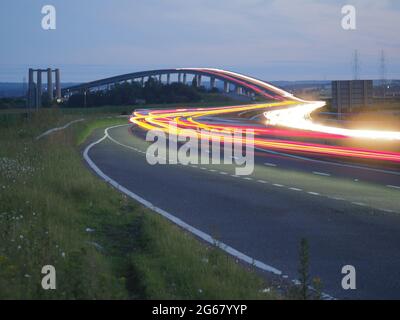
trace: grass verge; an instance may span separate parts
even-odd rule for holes
[[[47,129],[70,121],[78,117],[73,115],[66,116],[59,111],[48,110],[33,115],[29,121],[22,120],[0,127],[0,299],[215,299],[276,299],[280,296],[260,277],[214,247],[204,245],[188,234],[114,190],[90,172],[83,162],[78,148],[94,129],[127,121],[124,119],[88,119],[36,142],[35,137]],[[44,265],[53,265],[57,272],[57,289],[48,291],[41,289],[42,271]]]

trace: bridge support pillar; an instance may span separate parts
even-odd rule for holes
[[[228,82],[226,80],[224,83],[224,91],[225,93],[229,93],[230,91],[230,87]]]
[[[37,78],[36,95],[36,108],[38,108],[41,106],[42,90],[42,70],[38,70],[37,73]]]
[[[187,83],[187,75],[185,72],[183,75],[183,84],[186,85]]]
[[[57,99],[61,99],[62,96],[61,91],[61,86],[60,73],[60,69],[55,69],[55,73],[56,89],[56,97]]]
[[[53,83],[52,76],[52,72],[51,68],[48,68],[47,71],[47,91],[49,100],[52,101],[54,100]]]
[[[201,87],[202,77],[201,75],[197,75],[196,83],[197,87]]]
[[[170,73],[168,73],[167,76],[167,85],[171,84],[170,83]]]
[[[210,77],[210,85],[211,89],[214,89],[216,86],[216,81],[215,77]]]
[[[159,74],[158,79],[161,84],[162,82],[162,74]]]
[[[28,107],[31,108],[34,106],[35,95],[34,84],[34,79],[33,81],[34,76],[34,72],[32,68],[29,69],[28,86]]]

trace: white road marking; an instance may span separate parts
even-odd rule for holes
[[[284,185],[278,184],[273,184],[273,186],[280,187],[280,188],[284,187]]]
[[[244,179],[245,180],[250,181],[254,180],[252,179],[254,178],[246,177],[242,179]]]
[[[276,167],[277,167],[277,165],[273,163],[264,163],[265,166]]]
[[[329,196],[328,197],[328,198],[339,201],[345,201],[347,200],[341,197]]]
[[[308,194],[316,196],[322,196],[331,199],[339,201],[345,201],[347,202],[352,203],[351,200],[346,199],[341,197],[324,195],[314,192],[308,192]],[[135,150],[136,148],[123,144],[113,138],[108,134],[108,129],[115,128],[111,127],[106,129],[106,131],[105,130],[106,138],[108,138],[115,143],[123,147],[130,149]],[[393,213],[399,213],[399,212],[387,209],[383,209],[374,207],[370,207],[384,212]],[[257,181],[264,184],[268,184],[269,182],[263,180],[259,180]],[[276,187],[284,187],[283,185],[279,184],[275,184]],[[231,175],[231,177],[240,178],[241,178],[241,176]],[[129,125],[131,124],[125,124],[127,125],[122,125],[114,126],[116,127],[120,127]],[[206,170],[208,169],[203,167],[202,170]],[[369,205],[364,205],[367,206]]]
[[[124,187],[108,176],[103,172],[100,169],[89,156],[89,151],[95,146],[103,141],[108,137],[108,130],[114,128],[121,127],[127,125],[120,125],[107,128],[103,137],[87,146],[84,151],[83,156],[85,160],[95,173],[112,186],[121,192],[140,203],[144,206],[154,211],[184,229],[188,231],[212,245],[214,245],[234,257],[242,261],[255,266],[260,269],[280,276],[283,273],[280,270],[253,258],[223,243],[204,232],[186,223],[172,214],[160,208]]]
[[[254,259],[218,241],[207,234],[187,224],[178,218],[161,209],[156,207],[146,200],[128,190],[120,185],[102,172],[93,162],[88,155],[91,148],[100,143],[108,137],[110,138],[107,131],[107,135],[87,147],[84,152],[84,157],[89,166],[103,179],[122,192],[163,216],[167,219],[178,225],[211,244],[217,245],[221,249],[233,256],[247,263],[254,265],[263,270],[282,275],[281,271]],[[343,198],[328,196],[324,196],[331,199],[345,201],[350,201]],[[395,211],[387,209],[378,209],[390,213],[395,213]],[[308,192],[309,194],[316,195],[321,195],[318,193],[312,192]],[[263,180],[257,180],[261,183],[269,183]],[[240,176],[230,175],[233,177],[240,178]],[[323,296],[329,298],[329,295],[323,294]],[[115,141],[122,146],[129,147]],[[107,130],[113,128],[112,127],[105,129]],[[371,171],[376,171],[378,170],[371,169]],[[360,168],[368,170],[367,168]]]
[[[313,171],[314,176],[315,175],[324,176],[330,177],[331,175],[332,174],[326,173]]]
[[[293,191],[298,191],[296,192],[304,191],[302,189],[298,188],[290,187],[289,189]]]
[[[400,191],[400,186],[391,185],[387,185],[387,187],[395,189],[399,189]]]
[[[220,173],[219,171],[219,174],[224,175],[228,175],[228,173],[226,172],[221,171]]]

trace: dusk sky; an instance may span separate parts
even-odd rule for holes
[[[62,82],[82,82],[125,73],[161,68],[186,67],[212,67],[232,70],[267,80],[352,79],[352,57],[356,48],[360,53],[360,78],[380,78],[380,51],[386,51],[387,78],[400,78],[400,0],[365,0],[353,1],[324,0],[202,0],[45,0],[0,0],[0,34],[2,43],[0,53],[0,82],[21,82],[27,75],[28,67],[61,67]],[[357,12],[357,30],[347,31],[341,27],[341,7],[347,4],[355,5]],[[49,4],[55,6],[57,14],[56,30],[42,30],[42,7]]]

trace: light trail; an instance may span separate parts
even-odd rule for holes
[[[232,133],[238,130],[252,130],[255,134],[255,147],[273,150],[312,154],[320,156],[354,158],[393,162],[400,163],[400,153],[376,150],[303,142],[288,140],[289,137],[319,139],[342,139],[347,137],[371,139],[400,140],[400,132],[369,130],[355,130],[326,126],[313,123],[311,117],[313,111],[324,106],[326,102],[316,101],[306,101],[296,97],[285,91],[262,81],[235,73],[216,69],[191,69],[198,71],[205,71],[253,90],[270,99],[277,101],[273,103],[258,104],[239,106],[208,108],[181,108],[170,110],[136,110],[129,120],[145,130],[161,130],[167,133],[177,135],[184,129],[193,129],[199,137],[201,131],[209,132],[200,136],[203,140],[215,137],[224,138],[226,142],[243,143],[244,139],[234,135],[228,139],[223,134]],[[215,124],[202,121],[202,117],[244,112],[257,110],[263,110],[269,126],[277,126],[289,128],[290,130],[278,128],[265,128],[243,124],[237,125],[222,123]]]
[[[297,129],[329,134],[340,135],[353,138],[355,138],[385,140],[400,140],[400,132],[392,131],[370,130],[366,130],[348,129],[318,124],[312,122],[311,113],[324,106],[324,102],[310,102],[310,103],[298,105],[296,106],[279,110],[268,111],[263,114],[267,119],[267,124],[272,125],[277,125]]]

